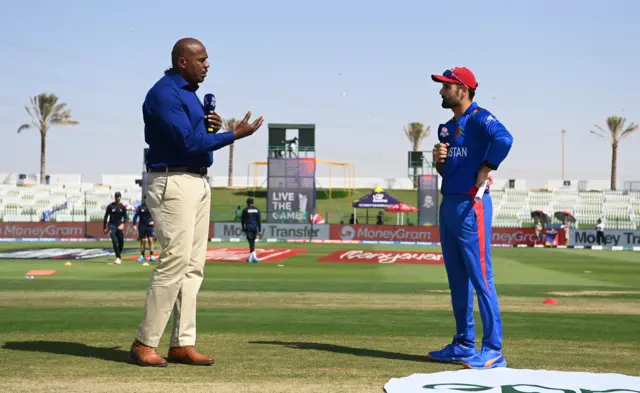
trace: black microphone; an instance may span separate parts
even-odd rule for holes
[[[215,111],[216,105],[216,99],[214,94],[210,93],[209,93],[204,96],[204,107],[205,115],[209,114],[210,112]],[[210,132],[214,132],[214,128],[209,125],[207,127],[207,131]]]

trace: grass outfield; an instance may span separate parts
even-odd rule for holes
[[[126,260],[122,266],[111,265],[112,257],[74,262],[66,268],[63,260],[0,260],[0,379],[3,392],[153,392],[180,389],[224,392],[380,392],[389,378],[456,369],[460,366],[428,362],[426,353],[450,341],[454,328],[444,266],[426,265],[316,263],[317,258],[354,245],[260,243],[260,247],[303,248],[309,251],[277,263],[248,264],[228,262],[208,262],[198,305],[198,349],[217,358],[214,367],[192,367],[172,364],[165,369],[145,369],[125,363],[127,351],[140,321],[147,283],[153,267]],[[495,249],[493,253],[497,287],[503,314],[505,354],[510,367],[619,373],[639,375],[640,339],[637,334],[640,323],[640,253],[563,249]],[[64,247],[109,247],[109,243],[4,244],[0,249]],[[30,269],[57,269],[57,275],[27,280],[21,278]],[[361,245],[360,250],[425,250],[425,247]],[[240,243],[212,243],[210,247],[244,247]],[[556,297],[558,305],[542,305],[546,297]],[[166,355],[169,328],[159,349]],[[482,324],[476,314],[479,332]]]
[[[243,209],[246,205],[246,198],[250,196],[254,197],[255,204],[265,215],[267,211],[266,200],[266,190],[240,189],[212,188],[211,220],[215,222],[234,221],[234,210],[239,204]],[[316,196],[316,211],[329,223],[339,223],[343,221],[347,224],[353,211],[352,202],[370,193],[372,189],[357,189],[352,191],[350,195],[342,189],[333,189],[330,198],[328,189],[317,189]],[[413,206],[418,206],[418,199],[417,190],[389,190],[388,193],[400,201]],[[384,224],[396,224],[396,213],[384,213]],[[375,224],[378,211],[383,209],[368,209],[369,224]],[[366,209],[357,209],[359,223],[365,224],[367,216]],[[405,223],[411,223],[415,225],[417,221],[417,213],[405,214]]]

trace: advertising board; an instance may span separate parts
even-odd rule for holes
[[[76,238],[85,238],[85,223],[73,222],[0,222],[0,238],[49,238],[54,239],[59,238],[63,239]]]
[[[262,226],[263,239],[329,239],[329,225],[325,224],[314,225],[308,224],[295,224],[263,223]],[[213,224],[214,229],[213,232],[215,238],[242,238],[246,236],[242,231],[242,225],[238,222],[218,222]]]
[[[373,241],[398,242],[417,242],[436,243],[440,242],[439,228],[430,226],[401,226],[379,225],[331,225],[330,234],[330,240],[350,240]],[[535,245],[537,240],[535,232],[533,228],[492,228],[492,235],[491,244],[498,245]],[[564,244],[564,233],[559,232],[560,244]]]
[[[597,230],[576,230],[572,229],[569,234],[570,245],[577,246],[590,246],[599,245],[606,246],[621,246],[626,247],[640,246],[640,231],[609,230],[605,230],[604,235],[604,244],[598,244],[597,239]]]
[[[277,158],[269,157],[268,162],[267,187],[267,221],[271,223],[295,223],[306,222],[308,217],[315,213],[316,203],[316,193],[315,182],[316,162],[315,158]]]
[[[436,264],[441,265],[445,263],[442,252],[421,252],[415,251],[407,252],[372,250],[368,251],[360,250],[340,250],[319,259],[318,262],[358,263],[387,264]]]
[[[0,222],[0,238],[19,239],[64,239],[107,238],[110,236],[104,233],[103,229],[102,222],[93,221],[85,223],[83,222]],[[139,236],[130,224],[125,226],[124,234],[126,240],[136,240]],[[211,238],[213,233],[213,223],[210,223],[209,238]]]

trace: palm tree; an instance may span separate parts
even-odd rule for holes
[[[424,139],[430,135],[430,126],[426,126],[419,122],[412,122],[404,127],[404,132],[410,142],[411,142],[413,151],[418,151],[421,143]],[[414,188],[417,187],[417,168],[414,168],[414,182]]]
[[[611,172],[610,186],[611,190],[616,190],[617,166],[617,152],[620,141],[638,129],[639,125],[632,123],[627,126],[626,123],[626,118],[615,116],[610,116],[605,119],[608,130],[606,131],[598,125],[595,125],[598,131],[591,131],[591,133],[604,138],[608,135],[611,139],[612,147]]]
[[[232,187],[233,183],[233,158],[235,145],[231,143],[229,150],[229,154],[228,177],[228,187]],[[223,125],[226,130],[230,131],[234,130],[239,121],[234,118],[230,118],[232,119],[223,120]]]
[[[20,126],[17,131],[19,133],[24,130],[32,127],[40,129],[41,139],[40,183],[45,185],[46,179],[46,139],[48,130],[55,125],[76,125],[80,123],[71,119],[71,110],[66,108],[67,103],[58,103],[59,98],[54,94],[43,93],[34,97],[30,97],[31,106],[25,106],[26,111],[31,116],[32,124],[26,123]]]

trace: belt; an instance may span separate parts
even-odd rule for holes
[[[150,173],[176,173],[178,172],[183,173],[190,173],[198,175],[203,176],[207,175],[208,171],[206,167],[194,167],[178,166],[173,167],[167,167],[149,168],[148,171]]]

